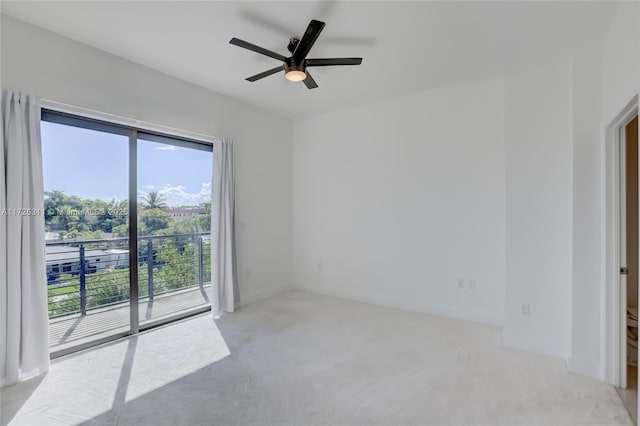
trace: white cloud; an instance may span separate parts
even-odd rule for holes
[[[171,206],[190,205],[198,205],[211,200],[211,182],[206,182],[201,184],[201,188],[199,192],[195,193],[188,192],[185,186],[181,185],[176,185],[166,184],[156,191],[166,200],[167,205]],[[139,198],[145,197],[149,192],[138,189]],[[152,190],[156,190],[157,189],[151,185],[147,185],[145,188]]]
[[[178,149],[173,145],[162,145],[164,146],[159,146],[154,148],[154,149],[164,151],[175,151]]]

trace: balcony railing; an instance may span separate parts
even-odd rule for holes
[[[46,249],[49,318],[73,314],[86,315],[88,311],[129,302],[129,250],[128,237],[96,240],[47,242]],[[211,279],[211,256],[210,233],[185,234],[139,237],[138,242],[138,276],[139,298],[151,301],[161,295],[197,286],[201,287]]]

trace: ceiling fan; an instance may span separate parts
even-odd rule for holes
[[[290,81],[297,82],[302,81],[309,90],[319,87],[307,69],[311,67],[345,65],[360,65],[362,62],[362,58],[337,58],[307,59],[307,56],[317,39],[326,24],[317,20],[311,20],[302,38],[291,38],[287,48],[291,54],[290,58],[280,54],[234,37],[230,41],[231,44],[265,55],[283,62],[282,65],[247,78],[247,81],[254,82],[283,70],[285,71],[285,78]]]

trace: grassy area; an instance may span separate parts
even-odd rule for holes
[[[79,284],[73,284],[71,285],[63,284],[48,285],[48,295],[49,297],[65,295],[70,294],[75,294],[79,293],[80,289]]]

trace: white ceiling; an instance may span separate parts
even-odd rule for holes
[[[384,1],[321,2],[295,1],[223,2],[218,1],[176,2],[159,1],[119,2],[1,1],[1,9],[3,13],[215,91],[294,119],[322,112],[391,97],[463,80],[470,80],[516,70],[533,63],[563,57],[577,46],[600,38],[606,32],[618,2],[414,2]],[[284,54],[289,37],[301,35],[312,18],[328,23],[309,57],[363,56],[362,66],[315,68],[312,73],[320,88],[308,91],[302,83],[289,83],[282,74],[277,74],[255,83],[246,82],[244,78],[278,65],[277,61],[227,43],[234,36]]]

